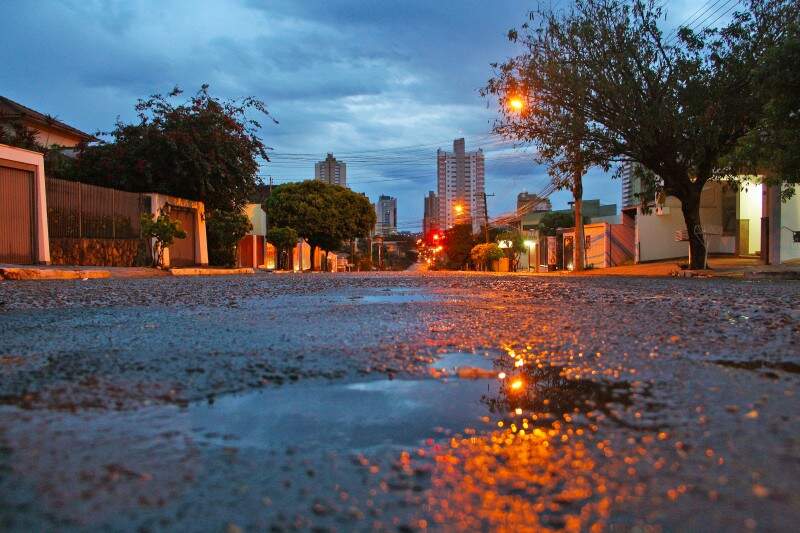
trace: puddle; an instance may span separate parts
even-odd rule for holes
[[[439,355],[437,360],[430,364],[429,367],[438,370],[455,373],[461,368],[479,368],[485,370],[494,370],[494,357],[486,355],[462,352],[452,352]]]
[[[237,445],[270,448],[276,448],[299,445],[325,449],[348,449],[361,450],[380,445],[413,446],[435,435],[440,427],[454,431],[481,425],[480,417],[486,415],[485,397],[497,395],[499,387],[497,380],[453,381],[427,380],[381,380],[356,383],[312,386],[297,385],[243,395],[222,397],[212,404],[191,405],[185,411],[196,431],[215,440],[217,435],[236,435]]]

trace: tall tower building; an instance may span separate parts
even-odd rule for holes
[[[374,204],[376,215],[376,223],[375,234],[386,237],[397,232],[397,199],[386,195],[381,195],[377,203]]]
[[[332,153],[328,153],[326,159],[315,164],[315,179],[330,184],[346,187],[346,163],[336,160]]]
[[[439,229],[438,216],[438,198],[434,191],[429,191],[428,195],[424,198],[423,235],[427,237],[430,232],[436,229]]]
[[[471,152],[465,152],[465,142],[463,138],[454,140],[452,153],[439,149],[437,153],[438,219],[441,229],[447,229],[456,224],[471,223],[474,233],[479,231],[485,219],[484,156],[482,149]]]

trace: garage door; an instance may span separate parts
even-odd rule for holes
[[[29,264],[34,263],[34,180],[34,172],[0,166],[0,263]]]
[[[181,229],[186,233],[185,239],[177,239],[169,249],[170,253],[170,266],[191,266],[196,264],[195,253],[195,212],[193,209],[174,207],[170,208],[170,217],[175,220],[179,221]]]

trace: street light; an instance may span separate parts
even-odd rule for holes
[[[457,204],[454,206],[454,210],[457,216],[462,214],[464,209],[462,205],[461,204]]]
[[[517,97],[512,97],[509,101],[509,105],[513,111],[517,112],[518,113],[522,111],[524,107],[524,103],[521,98]]]

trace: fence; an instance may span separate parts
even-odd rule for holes
[[[149,211],[146,201],[150,199],[141,194],[128,192],[70,181],[48,178],[46,182],[46,187],[49,235],[51,239],[63,238],[86,239],[140,239],[140,215]]]

